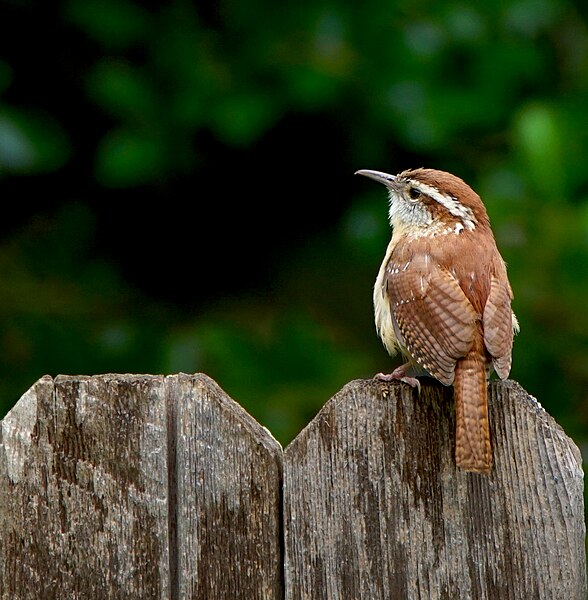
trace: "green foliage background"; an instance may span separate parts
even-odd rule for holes
[[[376,337],[371,314],[371,288],[389,237],[385,189],[351,175],[359,167],[397,172],[407,167],[428,166],[452,171],[467,180],[485,199],[500,249],[507,261],[522,331],[516,340],[512,375],[583,445],[588,437],[588,6],[579,0],[491,0],[485,3],[377,0],[359,3],[320,0],[310,3],[222,0],[211,6],[182,0],[154,3],[123,0],[67,0],[51,3],[16,0],[2,3],[3,52],[0,56],[0,190],[3,212],[0,246],[0,415],[4,414],[36,379],[46,373],[152,372],[205,371],[286,444],[331,396],[348,381],[393,367]],[[142,266],[141,275],[130,278],[114,252],[103,252],[103,217],[92,198],[117,198],[108,210],[113,222],[129,195],[154,190],[162,199],[183,196],[199,231],[214,228],[210,251],[182,257],[182,278],[169,273],[175,258]],[[267,259],[254,283],[216,288],[206,273],[257,268],[239,261],[239,249],[222,233],[244,202],[255,215],[244,227],[266,221],[250,237],[267,246]],[[221,165],[226,177],[209,190],[202,187],[213,152],[223,157],[244,158],[264,144],[288,159],[269,185],[263,164],[234,180],[236,161]],[[145,235],[156,245],[158,228],[183,219],[162,204],[131,208],[154,213]],[[206,209],[216,202],[225,205],[226,222],[206,222]],[[288,133],[298,124],[308,133],[294,149]],[[287,194],[294,179],[305,192],[304,204]],[[52,90],[55,68],[72,88]],[[308,149],[324,148],[325,163]],[[16,38],[15,46],[6,42],[7,32]]]

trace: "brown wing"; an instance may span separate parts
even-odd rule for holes
[[[394,323],[398,338],[417,363],[443,384],[448,385],[453,383],[456,361],[467,354],[472,345],[479,317],[459,285],[456,279],[449,271],[434,263],[428,254],[414,256],[406,264],[390,263],[387,270],[387,290]]]
[[[483,316],[484,338],[485,346],[492,357],[495,370],[498,376],[503,379],[507,377],[511,368],[513,337],[513,316],[511,306],[512,293],[509,285],[505,278],[501,281],[492,275],[489,295],[484,310]]]

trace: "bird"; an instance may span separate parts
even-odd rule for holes
[[[376,330],[390,356],[400,352],[408,361],[389,374],[379,373],[376,378],[386,380],[400,380],[420,389],[420,384],[414,375],[427,374],[447,386],[453,386],[456,416],[455,435],[455,464],[465,471],[487,474],[492,470],[493,458],[488,415],[488,379],[493,370],[501,380],[507,378],[511,369],[513,338],[520,328],[511,306],[513,295],[505,263],[497,247],[486,209],[479,195],[459,177],[444,171],[428,168],[407,169],[396,175],[364,169],[355,172],[385,185],[389,195],[389,219],[392,235],[374,285],[373,298]]]

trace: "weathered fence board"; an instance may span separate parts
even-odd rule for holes
[[[269,599],[282,597],[280,531],[281,448],[268,433],[205,376],[115,376],[42,378],[2,421],[0,443],[0,597],[4,600],[28,599],[125,598],[215,598]]]
[[[23,398],[3,421],[0,457],[0,552],[2,598],[108,598],[138,597],[167,598],[169,594],[168,564],[166,439],[167,435],[162,378],[92,378],[44,377]]]
[[[176,483],[177,495],[174,501],[177,512],[177,560],[179,575],[179,598],[270,600],[282,598],[281,505],[282,449],[273,437],[225,394],[213,381],[202,376],[195,377],[182,375],[171,381],[169,393],[173,399],[176,445]]]
[[[456,470],[453,459],[454,416],[450,390],[433,385],[424,385],[420,397],[406,386],[361,380],[348,385],[327,403],[310,425],[285,449],[284,463],[285,585],[287,599],[487,599],[552,599],[582,600],[586,597],[583,504],[583,478],[579,453],[571,440],[531,397],[513,382],[491,384],[491,424],[496,463],[489,477]]]
[[[406,386],[369,380],[352,382],[331,399],[284,453],[273,437],[205,375],[170,376],[117,375],[41,378],[0,423],[0,598],[4,600],[68,598],[243,599],[251,600],[294,599],[451,599],[492,600],[545,599],[584,600],[586,592],[582,471],[578,449],[537,403],[512,381],[491,384],[490,409],[495,465],[489,477],[456,470],[453,459],[454,416],[450,390],[426,383],[420,396]]]

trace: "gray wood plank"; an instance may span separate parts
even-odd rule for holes
[[[453,461],[454,415],[451,390],[426,384],[420,396],[406,386],[369,381],[351,382],[332,398],[301,434],[284,451],[285,586],[287,599],[477,599],[586,599],[583,494],[583,477],[578,449],[540,405],[514,382],[492,383],[490,415],[496,465],[489,476],[457,471]]]
[[[168,564],[167,495],[168,479],[166,462],[167,428],[162,377],[106,376],[93,377],[44,377],[31,388],[1,423],[0,456],[0,597],[7,600],[26,598],[169,598]]]
[[[281,535],[281,497],[282,449],[272,436],[230,398],[210,379],[204,375],[168,377],[171,397],[175,398],[177,449],[176,463],[177,499],[177,560],[180,598],[267,600],[283,598]]]

